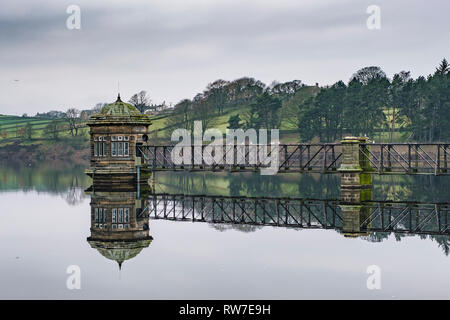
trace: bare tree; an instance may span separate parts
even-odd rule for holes
[[[32,124],[29,122],[28,122],[25,127],[25,135],[28,140],[31,140],[32,138]]]
[[[94,114],[97,113],[99,113],[104,106],[108,104],[106,103],[104,103],[100,102],[102,103],[98,103],[94,106],[93,110],[92,108]]]
[[[193,106],[194,119],[192,120],[196,120],[201,121],[202,125],[203,134],[206,129],[210,126],[213,120],[213,118],[214,112],[212,108],[208,103],[206,99],[199,99],[194,101]]]
[[[26,135],[26,131],[25,127],[20,127],[16,129],[16,137],[24,138]]]
[[[78,134],[78,126],[80,111],[77,109],[73,108],[69,108],[66,113],[65,116],[67,122],[69,126],[69,130],[70,130],[72,136],[77,136]]]
[[[6,139],[8,137],[8,133],[7,131],[2,129],[1,124],[0,127],[0,136],[4,139]]]
[[[133,105],[142,113],[146,110],[151,102],[151,100],[148,96],[147,92],[143,90],[138,93],[135,94],[130,98],[129,103],[131,103]]]
[[[193,102],[188,99],[184,99],[176,104],[173,110],[166,123],[167,126],[180,127],[184,128],[190,131],[193,127],[194,112],[193,111]]]
[[[372,80],[378,78],[387,78],[386,74],[385,73],[380,67],[376,66],[368,66],[370,67],[365,67],[359,70],[351,76],[350,82],[355,79],[360,81],[362,84],[366,85]]]
[[[56,120],[53,120],[52,122],[47,125],[44,129],[44,134],[50,138],[57,141],[60,128],[60,126]]]

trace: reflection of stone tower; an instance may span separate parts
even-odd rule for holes
[[[149,234],[148,218],[143,210],[147,204],[145,199],[136,199],[137,193],[132,191],[125,192],[110,192],[96,191],[91,193],[91,235],[87,240],[91,247],[96,249],[105,257],[118,263],[120,268],[124,261],[133,258],[140,253],[142,249],[148,247],[153,239]]]
[[[139,147],[144,145],[148,140],[149,127],[151,123],[147,115],[140,113],[133,105],[122,102],[119,95],[116,101],[103,107],[99,113],[91,116],[87,124],[90,128],[90,157],[91,155],[90,168],[85,172],[91,176],[96,184],[112,185],[116,184],[119,185],[124,183],[135,184],[139,174],[139,183],[146,184],[151,172],[145,168],[141,168],[139,173],[137,168],[141,165],[142,159],[141,149]]]

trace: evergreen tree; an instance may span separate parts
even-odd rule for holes
[[[268,91],[266,91],[257,97],[255,101],[250,106],[250,111],[248,115],[248,119],[246,125],[247,128],[261,129],[259,128],[270,129],[279,128],[280,124],[279,110],[280,110],[282,105],[281,100],[276,97],[270,95]]]
[[[239,116],[240,115],[238,115],[230,116],[230,117],[228,121],[228,129],[237,129],[241,128],[240,121],[241,120]]]

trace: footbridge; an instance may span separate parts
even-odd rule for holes
[[[261,160],[260,154],[267,154],[268,158],[275,154],[277,158],[276,168],[278,173],[295,172],[337,173],[345,171],[357,171],[361,173],[380,174],[409,174],[450,175],[450,144],[444,143],[367,143],[366,138],[355,138],[349,137],[338,143],[259,145],[224,145],[215,148],[220,148],[215,155],[207,151],[207,146],[190,146],[178,147],[171,145],[155,145],[139,146],[136,150],[136,156],[142,159],[142,166],[153,171],[229,171],[233,172],[256,171],[260,169],[269,167],[274,164],[268,161]],[[181,162],[173,159],[174,155],[185,160]]]

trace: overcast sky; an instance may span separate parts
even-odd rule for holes
[[[69,106],[83,109],[92,108],[97,102],[110,102],[116,99],[118,80],[122,97],[127,100],[133,93],[146,89],[154,102],[177,102],[183,98],[191,98],[209,83],[219,78],[230,80],[249,75],[269,85],[274,79],[281,82],[299,79],[308,84],[331,84],[341,79],[347,82],[353,72],[364,66],[378,65],[390,76],[401,70],[411,70],[413,77],[430,74],[443,57],[450,59],[449,20],[450,0],[379,0],[375,1],[355,0],[203,0],[99,1],[1,0],[0,5],[0,114],[31,114],[52,110],[66,110]],[[381,10],[381,30],[369,30],[365,22],[369,16],[366,12],[368,5],[378,5]],[[81,30],[66,28],[67,7],[74,4],[81,8]]]

